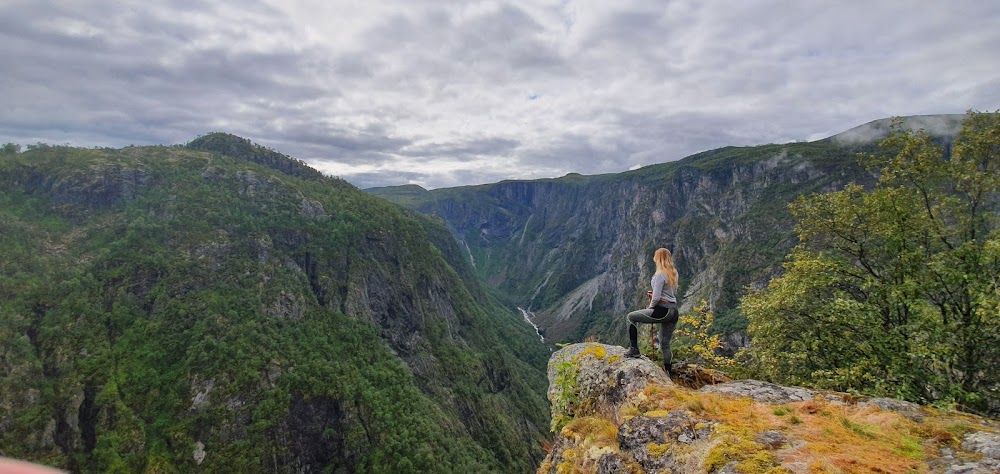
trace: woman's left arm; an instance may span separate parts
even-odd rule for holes
[[[665,281],[666,281],[665,276],[658,272],[654,276],[652,280],[652,293],[651,297],[650,302],[647,308],[650,309],[654,308],[657,304],[662,296],[662,291]]]

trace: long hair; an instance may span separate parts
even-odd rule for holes
[[[662,273],[665,277],[670,288],[676,289],[678,285],[678,274],[673,261],[671,252],[665,248],[660,248],[654,252],[654,261],[656,265],[658,273]]]

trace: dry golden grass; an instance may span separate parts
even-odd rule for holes
[[[790,462],[808,459],[811,471],[819,472],[848,472],[903,473],[920,472],[924,467],[925,452],[915,423],[893,412],[885,412],[873,407],[844,406],[831,404],[824,399],[790,404],[802,423],[785,425],[783,429],[791,438],[807,441],[804,446],[791,452],[781,461]]]
[[[639,412],[649,416],[664,416],[672,410],[683,409],[701,418],[718,423],[715,436],[722,439],[706,458],[704,466],[710,470],[731,461],[739,461],[745,472],[767,472],[782,463],[800,463],[808,465],[811,472],[848,473],[903,473],[922,472],[925,468],[924,459],[930,454],[923,444],[927,439],[937,444],[954,446],[961,436],[963,423],[949,420],[950,424],[936,423],[917,424],[896,413],[884,411],[872,406],[842,405],[819,399],[776,406],[753,402],[751,399],[696,392],[674,387],[649,386],[645,389],[643,402],[637,407],[629,409],[629,414]],[[778,451],[781,455],[773,458],[758,444],[753,441],[756,435],[767,430],[776,430],[785,433],[788,439],[806,441],[799,447]]]
[[[593,472],[600,457],[606,454],[619,451],[617,439],[618,429],[616,424],[606,418],[590,416],[575,419],[564,427],[560,434],[575,441],[574,447],[563,452],[564,461],[556,466],[557,472],[562,473]]]
[[[617,444],[617,426],[609,420],[601,417],[582,417],[574,420],[562,429],[561,434],[572,439],[578,443],[592,445],[608,446]]]

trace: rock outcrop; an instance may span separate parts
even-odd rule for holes
[[[892,399],[859,397],[843,393],[817,391],[799,387],[785,387],[754,380],[733,381],[694,389],[673,383],[657,365],[644,358],[626,359],[622,347],[593,343],[583,343],[566,346],[553,355],[548,366],[549,390],[555,438],[550,452],[537,471],[541,473],[595,472],[750,473],[843,473],[854,472],[907,473],[911,472],[988,474],[1000,472],[1000,421],[959,413],[942,411]]]

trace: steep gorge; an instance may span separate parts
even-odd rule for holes
[[[859,153],[876,151],[875,140],[888,131],[888,120],[881,120],[817,142],[722,148],[697,154],[675,162],[654,165],[620,174],[589,176],[572,174],[556,179],[517,181],[428,191],[414,186],[372,189],[368,191],[443,220],[468,253],[478,275],[503,291],[518,305],[534,313],[533,319],[550,342],[577,341],[594,334],[608,341],[621,341],[625,332],[621,314],[642,304],[652,270],[651,253],[660,246],[672,249],[681,275],[685,310],[705,299],[716,312],[719,328],[730,336],[730,346],[740,345],[746,323],[735,308],[746,287],[762,285],[780,271],[782,259],[795,243],[788,203],[800,195],[839,189],[849,182],[870,183],[873,178],[859,161]],[[912,117],[905,122],[913,128],[933,124],[944,139],[955,132],[962,116]]]
[[[686,309],[703,297],[725,312],[733,309],[743,286],[767,281],[792,243],[790,215],[781,206],[797,193],[831,190],[863,176],[853,170],[853,151],[790,145],[749,150],[727,149],[707,153],[685,160],[612,176],[568,176],[560,179],[524,182],[504,182],[484,186],[431,191],[416,210],[441,217],[469,251],[478,274],[516,299],[516,303],[535,313],[535,321],[553,342],[580,340],[588,334],[608,335],[622,333],[617,316],[641,303],[652,269],[651,254],[662,245],[674,250],[681,275]],[[739,162],[749,152],[762,157]],[[839,152],[832,156],[819,154],[832,150]]]

